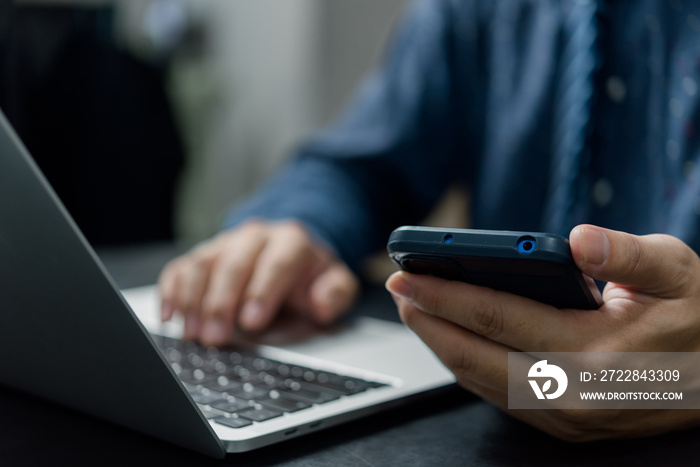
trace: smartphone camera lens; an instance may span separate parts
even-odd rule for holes
[[[517,246],[517,250],[522,254],[529,254],[533,252],[536,248],[536,240],[532,237],[523,237],[518,241]]]
[[[454,238],[452,234],[445,234],[443,238],[443,242],[447,244],[451,244],[453,242]]]

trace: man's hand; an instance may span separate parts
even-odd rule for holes
[[[359,281],[346,265],[334,257],[332,253],[314,241],[306,230],[295,221],[276,222],[251,221],[233,230],[224,232],[186,254],[170,262],[161,273],[159,284],[162,303],[161,318],[167,322],[175,312],[183,313],[185,320],[184,338],[197,339],[206,345],[223,345],[229,341],[236,325],[245,331],[256,332],[264,330],[273,320],[281,308],[306,315],[320,324],[330,323],[350,308],[359,291]]]
[[[603,294],[604,304],[597,310],[561,310],[518,296],[464,283],[399,272],[390,277],[386,285],[397,303],[402,320],[427,343],[465,388],[507,410],[507,355],[509,351],[544,352],[700,352],[700,258],[679,239],[665,235],[635,236],[584,224],[573,229],[570,236],[572,254],[579,268],[589,276],[608,283]],[[612,437],[645,436],[697,424],[700,417],[694,410],[524,410],[508,412],[560,438],[578,441]]]

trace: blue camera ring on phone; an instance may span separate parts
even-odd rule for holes
[[[529,254],[533,252],[537,248],[537,243],[534,237],[526,236],[528,237],[523,237],[518,240],[517,247],[518,252],[522,254]]]

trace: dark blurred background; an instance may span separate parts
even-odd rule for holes
[[[87,237],[95,245],[108,245],[173,239],[173,194],[184,159],[182,145],[164,89],[165,65],[145,62],[117,47],[113,39],[114,10],[109,6],[90,7],[26,5],[0,0],[0,106]]]
[[[174,240],[189,246],[215,233],[227,208],[250,193],[315,130],[330,122],[350,97],[356,86],[382,55],[395,24],[408,0],[235,0],[0,0],[0,106],[93,246],[102,248]],[[464,212],[463,202],[456,211]]]

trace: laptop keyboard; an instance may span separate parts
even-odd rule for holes
[[[156,343],[194,400],[208,419],[232,428],[240,428],[279,417],[286,413],[291,413],[384,386],[386,384],[300,366],[263,357],[249,350],[203,347],[193,342],[186,342],[176,339],[154,335]]]

